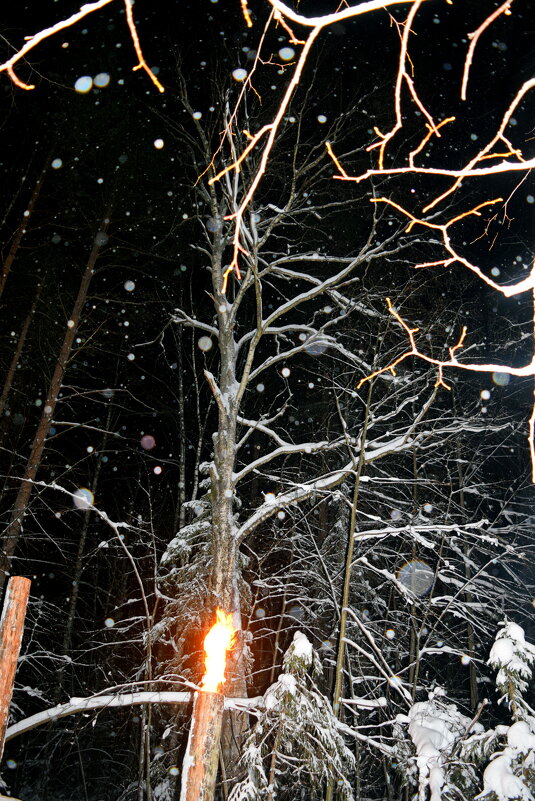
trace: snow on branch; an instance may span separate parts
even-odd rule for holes
[[[106,695],[98,695],[85,698],[71,698],[69,702],[64,703],[35,714],[12,725],[7,730],[5,740],[8,741],[37,727],[49,722],[81,712],[93,710],[147,704],[188,704],[192,699],[192,692],[153,692],[145,691],[141,692]],[[242,710],[249,710],[259,708],[263,701],[262,696],[253,698],[225,698],[225,709]]]
[[[327,475],[313,481],[296,485],[290,490],[280,494],[258,507],[255,511],[242,525],[236,532],[236,538],[241,541],[254,531],[258,525],[273,516],[282,508],[298,504],[319,493],[329,490],[343,482],[347,476],[355,473],[355,465],[352,461],[344,467]],[[365,476],[361,476],[361,481],[369,480]]]
[[[219,331],[216,327],[193,318],[181,309],[175,309],[175,314],[170,318],[173,322],[202,330],[208,333],[215,338],[219,338]]]
[[[307,454],[316,453],[337,448],[343,443],[343,439],[330,443],[327,441],[300,443],[295,444],[289,443],[283,443],[281,446],[251,462],[240,471],[233,476],[235,485],[247,475],[264,465],[279,457],[294,454]]]
[[[339,485],[350,475],[355,475],[356,467],[356,460],[352,460],[343,467],[319,478],[294,485],[291,489],[270,499],[257,508],[253,514],[243,523],[236,533],[237,541],[241,541],[254,531],[258,525],[271,517],[281,509],[299,504],[318,494],[329,490]],[[419,437],[413,436],[434,400],[436,394],[434,390],[416,418],[402,436],[395,437],[380,447],[365,454],[364,465],[380,458],[412,448]],[[370,477],[361,475],[360,482],[369,481]],[[361,448],[358,441],[355,445],[356,452]],[[337,443],[329,447],[336,447],[342,443]],[[249,465],[246,469],[249,472]]]
[[[497,372],[522,377],[535,376],[535,342],[533,355],[528,363],[519,367],[507,364],[459,362],[456,352],[462,348],[468,331],[464,326],[456,345],[449,347],[449,359],[438,359],[421,352],[416,342],[415,335],[420,330],[416,327],[411,329],[394,307],[390,299],[386,298],[389,311],[408,336],[410,347],[386,366],[375,371],[360,381],[358,387],[379,375],[387,371],[395,375],[395,368],[407,358],[414,356],[438,368],[436,387],[441,386],[446,389],[451,389],[444,381],[443,372],[445,367],[453,367],[471,372],[492,373]],[[535,484],[535,402],[529,420],[527,437],[530,452],[532,471],[532,480]],[[535,281],[535,262],[529,277],[513,287],[501,287],[501,291],[506,295],[506,290],[510,290],[509,295],[524,291],[528,288],[533,288]],[[484,277],[485,282],[494,285],[493,281]],[[472,271],[479,273],[479,269],[475,266]]]
[[[358,16],[375,11],[382,10],[394,5],[409,4],[416,4],[416,0],[369,0],[354,6],[347,7],[340,11],[313,17],[307,17],[296,12],[280,0],[267,0],[277,13],[296,23],[309,27],[324,27],[333,24]],[[419,0],[418,5],[423,1]]]

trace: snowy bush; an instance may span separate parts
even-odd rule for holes
[[[498,671],[496,681],[498,691],[501,695],[499,703],[505,702],[510,709],[514,722],[510,727],[500,726],[500,733],[505,740],[503,748],[492,757],[483,774],[483,791],[477,798],[487,801],[533,801],[535,789],[535,717],[531,708],[523,697],[527,690],[532,676],[532,666],[535,661],[535,647],[526,641],[523,629],[515,623],[504,622],[498,633],[489,658],[489,665]]]
[[[307,636],[297,631],[283,661],[284,671],[264,695],[264,709],[248,737],[241,762],[248,772],[246,778],[234,787],[228,801],[271,801],[278,796],[279,782],[287,792],[290,782],[301,788],[309,787],[310,799],[322,797],[322,784],[329,780],[335,781],[341,801],[349,801],[353,798],[350,784],[347,778],[354,766],[354,757],[345,744],[328,700],[314,686],[312,676],[321,670],[321,664]]]
[[[452,801],[456,799],[478,799],[486,801],[535,801],[535,714],[524,697],[532,677],[532,666],[535,661],[535,647],[526,642],[523,629],[515,623],[503,622],[491,650],[488,664],[497,671],[496,684],[500,697],[498,703],[505,703],[511,711],[513,723],[486,730],[475,718],[471,719],[460,713],[455,704],[445,702],[445,690],[438,688],[431,692],[427,701],[414,703],[406,716],[399,714],[394,733],[400,740],[396,747],[396,757],[404,775],[405,781],[418,785],[418,801]],[[410,755],[403,746],[401,724],[408,724],[408,731],[414,752]],[[484,789],[477,795],[482,783]]]
[[[501,696],[499,703],[505,702],[510,709],[514,720],[527,720],[530,716],[531,710],[523,698],[523,694],[527,691],[529,682],[532,677],[531,665],[535,662],[535,647],[526,642],[523,629],[517,624],[510,622],[504,622],[496,637],[495,642],[490,652],[489,665],[497,671],[496,684]]]
[[[404,721],[408,726],[408,730],[416,755],[409,758],[403,766],[409,777],[413,772],[411,763],[416,763],[419,801],[424,801],[429,797],[430,801],[440,801],[447,798],[456,798],[460,789],[464,796],[477,789],[477,775],[471,765],[458,758],[452,759],[467,733],[475,730],[479,734],[483,732],[483,727],[478,723],[471,724],[470,719],[461,713],[453,703],[445,703],[445,691],[441,688],[436,688],[430,693],[427,701],[414,703]],[[450,793],[455,787],[458,792]]]

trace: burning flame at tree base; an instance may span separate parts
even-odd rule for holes
[[[221,609],[216,610],[216,622],[206,636],[204,641],[205,659],[205,672],[201,684],[203,691],[217,693],[225,680],[226,653],[232,647],[236,632],[233,622],[233,617],[231,613],[227,614]]]

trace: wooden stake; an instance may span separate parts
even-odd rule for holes
[[[14,681],[17,664],[22,638],[26,611],[31,583],[29,579],[19,576],[10,578],[7,588],[0,624],[0,761],[3,755],[4,741],[8,721]]]
[[[219,746],[224,706],[224,698],[223,694],[200,691],[195,694],[192,719],[186,752],[183,763],[180,801],[213,801],[217,775],[219,751]]]

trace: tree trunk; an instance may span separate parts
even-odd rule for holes
[[[185,413],[184,381],[183,332],[182,327],[179,327],[176,337],[176,347],[178,366],[178,421],[179,475],[178,488],[175,513],[174,518],[174,534],[186,525],[186,521],[185,509],[184,505],[186,498],[186,436]]]
[[[40,193],[46,174],[49,168],[51,153],[49,153],[46,158],[44,166],[36,183],[22,220],[15,233],[7,255],[2,265],[2,269],[0,275],[0,299],[2,295],[15,258],[24,236],[27,230],[30,217],[33,211]]]
[[[228,613],[232,612],[234,625],[237,630],[234,646],[227,661],[227,682],[224,695],[245,697],[247,693],[243,650],[244,644],[241,621],[241,616],[239,548],[234,520],[234,474],[236,454],[237,419],[239,407],[238,384],[236,377],[236,345],[227,300],[221,289],[223,240],[219,235],[214,243],[212,259],[212,274],[218,323],[220,364],[218,385],[210,374],[206,375],[218,406],[218,427],[214,437],[214,456],[211,469],[212,525],[211,555],[212,559],[211,591],[214,602]],[[226,711],[223,718],[221,749],[226,779],[231,781],[236,777],[243,739],[247,726],[247,716],[243,713]]]
[[[19,335],[18,341],[5,378],[1,396],[0,397],[0,417],[3,416],[6,404],[11,391],[15,374],[25,343],[26,339],[37,305],[41,292],[42,284],[39,284],[32,306],[26,317]]]
[[[180,801],[213,801],[214,797],[217,774],[220,738],[222,725],[224,701],[223,694],[217,693],[200,691],[195,694],[191,724],[182,773]]]
[[[335,677],[335,683],[333,693],[333,713],[336,718],[340,720],[341,706],[341,700],[343,689],[343,676],[345,652],[345,637],[349,599],[352,564],[357,522],[357,511],[361,477],[365,464],[365,446],[369,421],[373,383],[370,382],[360,443],[360,452],[356,470],[345,563],[342,596],[340,606],[340,616]],[[332,780],[327,783],[325,799],[330,801],[334,798],[335,788]]]
[[[474,713],[478,705],[478,695],[477,672],[474,662],[470,658],[469,669],[470,699],[470,708]],[[459,503],[461,510],[465,511],[464,475],[462,468],[461,451],[459,439],[457,439],[456,443]],[[467,646],[468,655],[472,657],[476,655],[476,649],[474,628],[468,619],[466,622]],[[468,587],[471,576],[471,570],[470,566],[471,556],[471,548],[464,542],[463,547],[466,584]],[[471,610],[473,602],[473,594],[468,589],[465,593],[465,599],[469,610]]]
[[[0,622],[0,761],[2,757],[12,695],[17,662],[23,634],[24,622],[31,583],[29,579],[17,576],[10,579],[7,590]]]
[[[22,521],[26,513],[33,489],[33,485],[43,454],[47,437],[52,421],[67,364],[80,321],[82,311],[87,295],[101,247],[101,239],[97,233],[91,250],[66,330],[54,371],[48,390],[41,417],[32,445],[22,481],[12,510],[11,517],[4,536],[3,547],[0,557],[0,590],[3,588],[22,529]],[[108,224],[107,216],[102,223],[98,233],[104,233]]]

